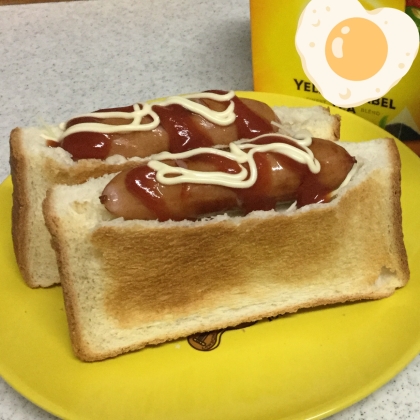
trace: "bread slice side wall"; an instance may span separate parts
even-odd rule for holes
[[[155,222],[112,220],[98,200],[101,190],[111,177],[93,180],[78,187],[57,187],[49,192],[44,208],[48,227],[53,235],[62,276],[63,289],[75,353],[84,361],[98,360],[202,331],[208,331],[318,305],[364,299],[375,299],[388,296],[408,281],[409,273],[401,228],[392,226],[401,222],[398,152],[392,139],[372,142],[365,153],[366,144],[343,144],[350,152],[358,157],[360,168],[352,181],[332,203],[307,206],[292,213],[255,212],[243,218],[217,217],[211,220],[195,222]]]

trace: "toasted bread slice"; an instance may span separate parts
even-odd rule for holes
[[[409,271],[402,233],[400,197],[400,160],[395,142],[389,138],[359,143],[340,143],[358,162],[357,170],[348,185],[341,188],[330,203],[309,205],[293,211],[255,211],[244,217],[231,217],[225,214],[198,221],[166,222],[114,219],[100,203],[99,196],[112,175],[108,175],[77,186],[57,186],[49,190],[44,205],[45,220],[51,233],[59,265],[71,338],[75,353],[81,360],[94,361],[199,332],[209,331],[315,306],[364,299],[376,299],[388,296],[408,281]]]

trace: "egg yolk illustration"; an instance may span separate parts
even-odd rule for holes
[[[324,98],[336,106],[345,107],[353,107],[384,96],[409,70],[416,56],[419,46],[419,34],[416,26],[412,19],[402,11],[391,8],[380,8],[367,11],[358,0],[311,0],[301,14],[295,38],[296,48],[300,56],[304,72]]]
[[[327,61],[333,71],[340,76],[346,79],[353,80],[365,80],[375,75],[383,66],[386,60],[388,51],[388,44],[385,36],[381,29],[374,23],[367,19],[361,18],[351,18],[345,20],[333,28],[327,39],[325,53]]]

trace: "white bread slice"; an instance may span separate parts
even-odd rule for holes
[[[307,107],[306,108],[300,107],[292,108],[294,107],[279,106],[281,107],[272,107],[281,122],[280,131],[284,134],[293,136],[298,132],[296,131],[305,129],[311,132],[312,136],[314,137],[333,140],[338,140],[340,137],[340,117],[337,115],[331,115],[329,109],[321,106]]]
[[[402,233],[400,197],[400,161],[395,142],[389,138],[360,143],[340,143],[358,160],[358,169],[348,185],[340,189],[336,198],[328,204],[314,204],[289,212],[259,211],[240,218],[223,215],[200,221],[165,222],[113,219],[98,200],[112,174],[77,186],[57,186],[50,190],[44,203],[45,220],[51,233],[59,264],[71,339],[75,354],[83,361],[94,361],[199,332],[209,331],[315,306],[364,299],[376,299],[388,296],[408,281],[409,271]]]
[[[98,177],[108,173],[116,173],[127,167],[135,166],[142,160],[138,158],[126,159],[118,155],[113,156],[104,161],[93,159],[81,160],[75,163],[68,152],[60,148],[47,148],[45,138],[41,135],[46,134],[46,129],[36,128],[17,128],[11,132],[10,145],[10,157],[12,180],[14,189],[13,198],[13,219],[12,230],[14,246],[17,262],[24,280],[31,287],[48,287],[60,282],[59,275],[55,259],[55,255],[50,245],[50,235],[46,228],[42,214],[42,205],[47,189],[57,184],[63,184],[72,185],[81,183],[92,177]],[[329,109],[318,106],[307,109],[282,107],[281,118],[285,118],[285,133],[307,129],[315,136],[331,140],[338,140],[340,130],[340,117],[336,115],[330,115]],[[48,127],[48,130],[59,133],[58,127]],[[306,116],[303,120],[300,113]]]

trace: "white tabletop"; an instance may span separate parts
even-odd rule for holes
[[[253,90],[251,59],[249,12],[247,0],[175,0],[171,1],[147,0],[95,0],[64,3],[0,6],[0,182],[9,175],[8,134],[14,126],[40,125],[40,119],[50,123],[57,123],[79,113],[95,109],[128,104],[157,97],[209,89]],[[420,355],[403,372],[373,394],[331,418],[335,420],[366,419],[373,420],[420,419]],[[39,408],[17,393],[0,377],[0,420],[51,419],[56,418]]]

